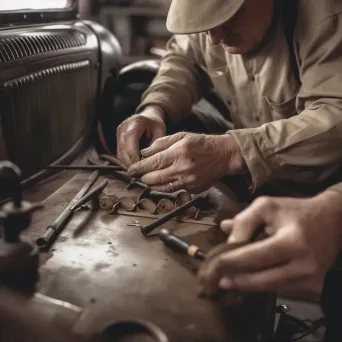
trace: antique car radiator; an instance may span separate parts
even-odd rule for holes
[[[110,90],[104,89],[112,84],[121,66],[121,50],[116,38],[98,23],[76,20],[60,21],[37,24],[27,23],[0,27],[0,114],[1,120],[0,143],[0,159],[10,159],[22,169],[24,179],[31,178],[40,173],[45,165],[58,161],[69,162],[90,142],[96,126],[96,120],[104,106],[103,94],[110,94]]]

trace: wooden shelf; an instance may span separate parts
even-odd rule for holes
[[[100,16],[104,16],[108,15],[113,16],[137,16],[160,17],[165,17],[167,16],[168,10],[164,8],[144,7],[139,7],[135,6],[131,7],[106,6],[105,6],[100,9]]]

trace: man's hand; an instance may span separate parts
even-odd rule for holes
[[[142,156],[147,158],[131,166],[128,170],[129,175],[133,177],[141,176],[141,181],[158,191],[171,192],[184,189],[193,194],[198,193],[211,187],[217,180],[226,175],[240,173],[245,165],[240,150],[235,141],[230,135],[210,135],[187,133],[183,132],[158,139],[148,148],[142,151]]]
[[[139,144],[140,139],[144,136],[149,139],[150,143],[152,143],[159,138],[165,136],[166,132],[166,129],[164,121],[164,113],[162,109],[156,106],[149,106],[141,113],[130,117],[120,124],[117,128],[117,157],[128,167],[141,159]]]
[[[259,198],[248,208],[239,214],[232,220],[223,221],[220,227],[229,235],[228,244],[239,244],[250,240],[252,236],[260,226],[264,226],[268,237],[264,240],[245,245],[232,251],[223,252],[210,258],[203,266],[199,273],[199,278],[205,288],[220,288],[228,290],[261,292],[266,291],[274,291],[302,297],[320,293],[326,273],[333,264],[341,249],[342,224],[342,195],[331,191],[326,192],[312,199],[272,198]]]

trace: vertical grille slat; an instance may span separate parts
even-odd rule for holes
[[[8,157],[16,163],[29,174],[37,171],[37,165],[45,165],[51,162],[51,159],[58,158],[61,152],[69,149],[73,144],[84,132],[94,114],[95,102],[93,82],[91,82],[93,70],[89,59],[78,62],[73,62],[41,70],[4,83],[1,89],[1,116],[3,133],[7,146],[11,146]],[[94,100],[89,101],[90,97]]]
[[[68,29],[70,30],[60,30],[53,32],[34,32],[19,36],[12,36],[0,37],[0,64],[19,59],[51,51],[56,51],[79,47],[80,47],[86,44],[86,37],[83,33],[76,30]]]

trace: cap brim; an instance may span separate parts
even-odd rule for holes
[[[214,28],[224,23],[230,19],[239,11],[245,0],[208,0],[203,0],[199,6],[198,0],[173,0],[168,13],[166,24],[167,28],[171,33],[178,34],[188,34],[204,32]]]

